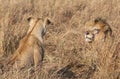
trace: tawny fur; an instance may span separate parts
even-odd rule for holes
[[[103,40],[103,41],[107,38],[112,36],[112,31],[110,27],[105,21],[100,18],[95,19],[94,21],[90,21],[85,24],[85,30],[86,28],[85,37],[86,41],[92,43],[90,42],[97,41]]]
[[[51,24],[51,22],[49,18],[47,18],[44,20],[43,20],[40,18],[36,18],[30,17],[29,19],[28,17],[29,24],[30,26],[28,31],[24,38],[20,41],[19,46],[15,52],[10,60],[9,64],[13,65],[14,64],[17,62],[19,65],[19,67],[23,67],[28,66],[35,65],[35,67],[41,64],[43,60],[44,56],[44,52],[43,39],[44,34],[45,36],[47,26]]]

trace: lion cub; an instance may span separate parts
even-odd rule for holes
[[[26,20],[28,20],[30,26],[28,31],[24,38],[20,41],[19,46],[15,52],[10,60],[9,64],[14,65],[12,64],[17,63],[18,67],[23,68],[23,67],[35,65],[35,67],[38,66],[42,63],[44,56],[44,51],[43,40],[43,36],[45,35],[47,27],[52,24],[51,20],[49,18],[45,18],[44,21],[42,18],[38,18],[30,17]]]

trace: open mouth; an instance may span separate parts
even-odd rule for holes
[[[93,36],[85,35],[85,40],[90,43],[93,41]]]
[[[92,40],[93,39],[89,38],[84,39],[88,42],[92,42]]]

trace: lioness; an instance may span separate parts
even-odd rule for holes
[[[24,36],[26,37],[22,37],[24,38],[20,41],[19,46],[15,52],[10,60],[9,64],[13,65],[15,62],[19,64],[18,66],[21,68],[27,66],[35,65],[35,67],[40,65],[42,62],[44,57],[44,53],[43,40],[43,36],[45,35],[47,27],[52,24],[51,20],[49,18],[45,18],[44,21],[42,18],[38,18],[30,17],[26,20],[28,20],[30,26],[28,32],[26,33],[28,34]]]
[[[86,42],[91,43],[91,42],[100,40],[104,41],[106,37],[111,36],[112,35],[112,31],[110,27],[105,21],[100,18],[96,18],[94,21],[90,21],[85,24],[86,30],[85,34],[85,38]]]

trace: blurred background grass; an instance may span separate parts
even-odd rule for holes
[[[3,57],[5,58],[10,56],[15,51],[19,44],[20,39],[25,35],[29,27],[29,26],[26,19],[30,16],[40,17],[44,18],[48,16],[49,17],[53,20],[54,24],[54,26],[48,28],[48,31],[44,39],[45,41],[45,54],[44,65],[42,69],[38,74],[41,79],[69,79],[67,78],[76,79],[119,79],[120,73],[120,63],[119,65],[120,59],[119,51],[120,49],[120,26],[119,28],[120,22],[120,0],[88,0],[73,0],[75,1],[67,0],[15,0],[0,0],[0,50],[1,60]],[[112,45],[111,46],[109,41],[104,44],[94,44],[88,45],[84,40],[85,23],[90,20],[96,18],[96,17],[100,17],[107,20],[108,24],[112,27],[113,33],[115,37],[114,41],[112,41]],[[15,78],[21,79],[25,79],[30,75],[21,73],[15,73],[15,70],[12,70],[13,73],[11,77],[11,72],[6,72],[4,75],[0,75],[2,79],[6,78],[7,79],[17,79]],[[62,74],[64,76],[59,78],[55,76],[54,75],[61,69],[65,67],[69,67],[66,71],[70,71],[72,72],[74,76],[70,77],[66,77],[66,73]],[[70,67],[66,66],[70,64]],[[51,71],[51,74],[48,72]]]

